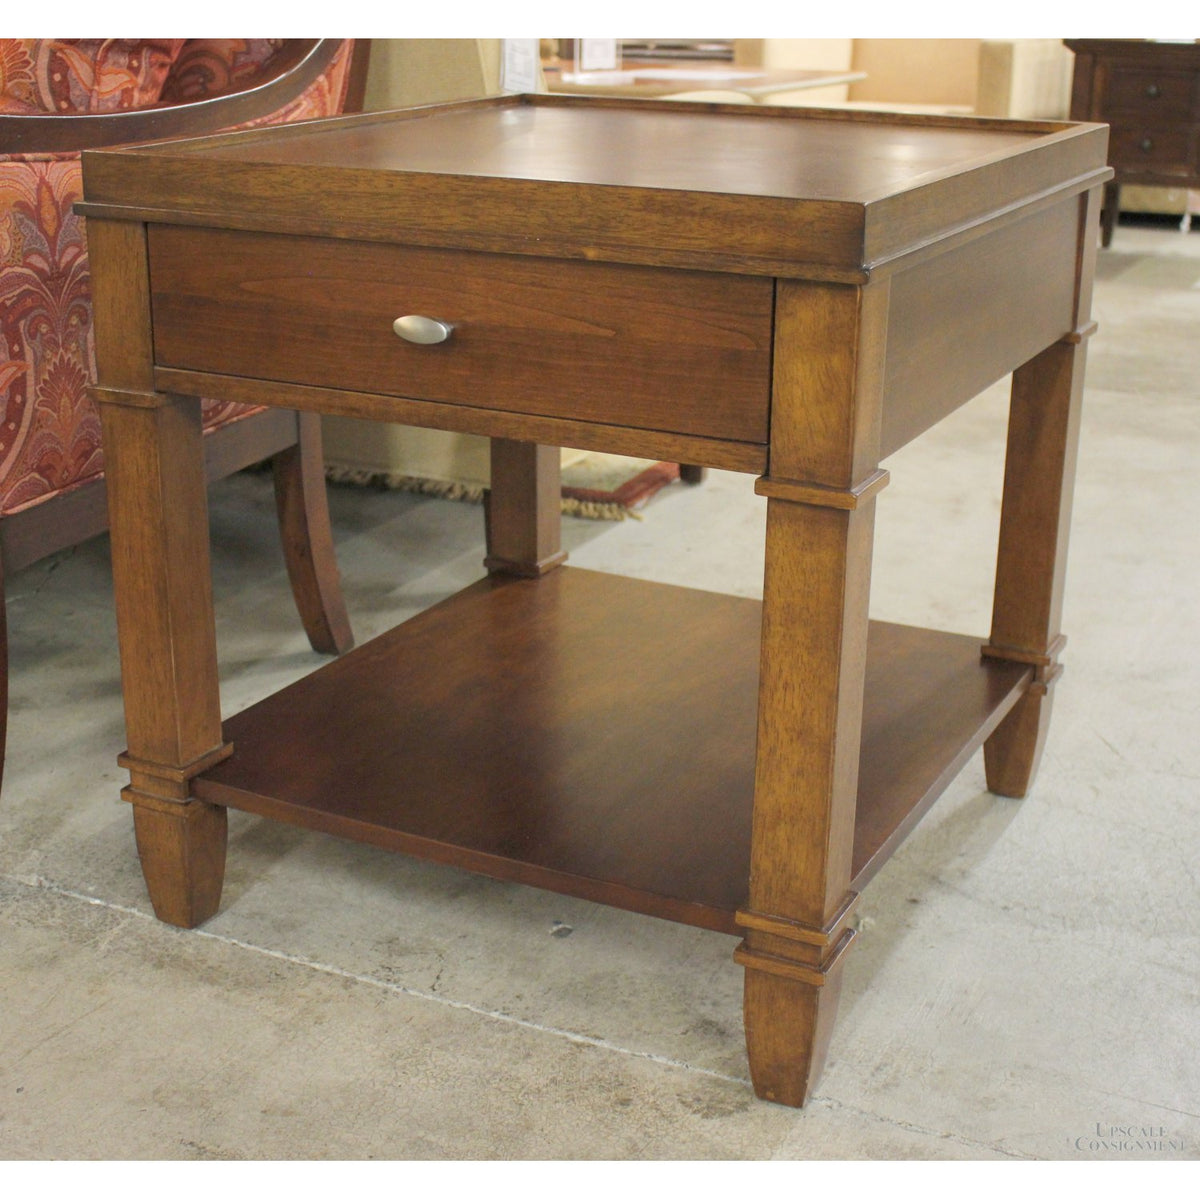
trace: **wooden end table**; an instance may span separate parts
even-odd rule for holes
[[[193,927],[218,908],[229,807],[652,915],[742,935],[748,1057],[759,1096],[799,1106],[817,1079],[830,1035],[856,896],[981,743],[992,790],[1024,795],[1044,743],[1060,645],[1060,605],[1100,194],[1109,175],[1103,126],[538,96],[501,98],[84,154],[84,179],[92,271],[128,748],[122,756],[147,888],[162,920]],[[200,395],[472,432],[494,439],[486,579],[221,724],[199,416]],[[888,480],[880,461],[1009,371],[1015,370],[991,638],[985,640],[867,621],[875,496]],[[763,603],[559,566],[557,446],[562,444],[748,472],[768,500]]]

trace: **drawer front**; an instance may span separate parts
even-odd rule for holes
[[[1106,117],[1118,117],[1123,114],[1136,114],[1147,124],[1189,119],[1193,115],[1193,103],[1196,91],[1197,76],[1192,73],[1148,70],[1114,69],[1105,88],[1103,105]]]
[[[774,282],[765,278],[416,248],[330,239],[156,225],[149,230],[155,361],[161,366],[759,443],[767,442]],[[447,341],[414,345],[392,331],[397,317],[425,316],[453,326]]]
[[[1186,175],[1193,169],[1194,159],[1195,130],[1187,126],[1167,127],[1114,125],[1110,131],[1110,162],[1116,166],[1131,170],[1163,171]]]

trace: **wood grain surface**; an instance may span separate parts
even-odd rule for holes
[[[1081,192],[1106,178],[1104,126],[753,106],[554,96],[509,97],[384,113],[138,148],[84,154],[85,214],[388,241],[563,258],[628,262],[862,283],[873,272],[1036,202]]]
[[[493,875],[723,931],[736,932],[735,911],[746,904],[758,679],[756,656],[762,607],[755,601],[611,576],[565,566],[538,580],[487,579],[225,722],[235,753],[193,781],[194,794],[213,802]],[[881,624],[871,629],[854,862],[856,884],[872,874],[1020,693],[1031,669],[1013,663],[980,663],[978,639]]]
[[[164,366],[383,394],[751,442],[767,441],[773,285],[766,279],[602,264],[553,263],[531,258],[438,251],[331,239],[311,239],[159,226],[150,235],[156,361]],[[393,333],[393,320],[410,313],[432,317],[454,326],[448,341],[415,346]]]

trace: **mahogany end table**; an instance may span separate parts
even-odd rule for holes
[[[802,1105],[823,1065],[858,893],[981,744],[992,791],[1023,796],[1037,767],[1058,667],[1064,564],[1101,190],[1108,179],[1105,126],[586,98],[508,97],[94,152],[83,157],[95,317],[128,748],[122,756],[145,879],[160,918],[192,927],[216,912],[223,878],[227,807],[648,914],[742,935],[747,1053],[759,1096]],[[485,579],[222,724],[198,412],[201,395],[476,433],[494,439]],[[880,461],[1008,372],[1014,372],[992,627],[986,639],[868,621],[875,497],[888,480]],[[557,463],[562,444],[747,472],[767,501],[765,590],[762,603],[561,566]]]

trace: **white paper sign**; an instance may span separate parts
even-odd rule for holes
[[[538,91],[540,46],[539,39],[503,39],[503,46],[501,72],[501,87],[503,91],[517,93],[530,93]]]
[[[579,70],[611,70],[617,68],[617,39],[582,38],[579,42],[577,65]]]

